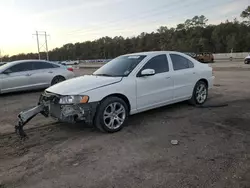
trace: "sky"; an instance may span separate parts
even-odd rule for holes
[[[0,49],[2,55],[12,55],[20,53],[37,52],[37,47],[36,38],[33,34],[37,31],[46,31],[48,35],[48,46],[49,50],[67,43],[83,42],[89,40],[94,40],[106,36],[114,37],[119,36],[129,37],[138,35],[142,32],[151,32],[162,26],[174,27],[178,24],[196,15],[205,15],[208,19],[210,24],[217,24],[227,20],[232,20],[236,17],[239,18],[240,13],[250,4],[250,0],[210,0],[208,1],[194,0],[105,0],[0,0],[0,16],[1,20],[0,35]],[[41,35],[40,40],[40,45],[44,44],[44,39]]]

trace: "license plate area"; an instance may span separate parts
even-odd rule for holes
[[[60,118],[61,116],[61,109],[59,104],[56,104],[50,103],[48,107],[49,107],[49,111],[51,116],[56,118]]]

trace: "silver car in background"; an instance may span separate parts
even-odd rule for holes
[[[75,77],[75,75],[72,68],[62,65],[42,60],[22,60],[10,62],[0,66],[0,93],[4,93],[20,91],[46,88],[50,86],[71,78]]]

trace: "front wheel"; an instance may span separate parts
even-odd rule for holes
[[[208,87],[206,83],[203,81],[201,80],[197,82],[194,88],[193,92],[192,97],[189,102],[194,105],[201,105],[205,103],[207,99],[208,93]]]
[[[101,103],[97,110],[96,115],[94,119],[94,123],[97,128],[103,132],[113,133],[121,130],[126,122],[128,115],[128,107],[126,103],[121,98],[115,97],[109,97],[105,99],[101,102]]]
[[[65,81],[65,78],[62,76],[56,76],[56,78],[55,76],[51,82],[51,86],[52,86],[63,81]]]

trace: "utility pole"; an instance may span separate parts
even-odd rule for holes
[[[0,48],[0,62],[2,62],[2,52]]]
[[[47,39],[47,35],[45,31],[45,38],[46,50],[47,60],[49,60],[48,48]]]
[[[38,31],[36,31],[37,45],[38,51],[38,55],[40,61],[40,51],[39,42],[39,38]]]
[[[42,50],[46,51],[46,59],[49,60],[48,47],[47,36],[50,36],[48,35],[47,35],[46,31],[36,31],[36,34],[32,34],[36,36],[37,40],[38,57],[40,60],[41,58],[41,54],[40,54]],[[39,36],[44,36],[44,42],[42,43],[39,42],[42,40],[39,40]]]

